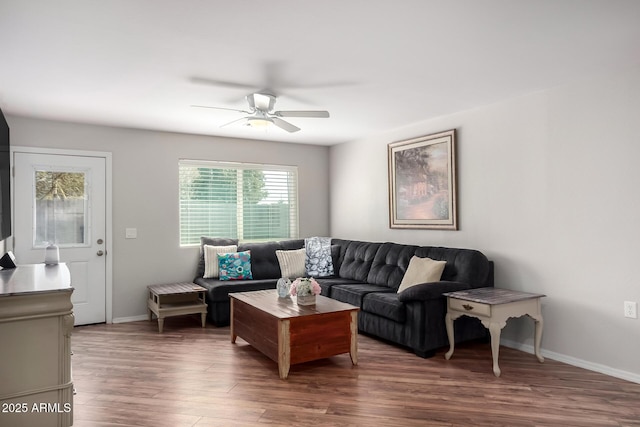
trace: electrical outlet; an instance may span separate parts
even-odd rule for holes
[[[637,319],[638,315],[637,314],[637,302],[628,301],[624,301],[624,316],[628,318],[630,318]]]

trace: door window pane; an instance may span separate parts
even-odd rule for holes
[[[35,180],[35,231],[34,242],[35,246],[45,246],[51,243],[67,247],[86,244],[87,219],[86,186],[86,177],[84,172],[77,172],[36,171]]]

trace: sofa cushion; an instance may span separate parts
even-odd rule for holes
[[[226,253],[217,254],[219,262],[219,274],[220,280],[248,280],[252,279],[251,264],[251,251],[242,251],[244,252]]]
[[[196,272],[196,277],[203,277],[205,270],[204,245],[217,246],[223,246],[238,245],[238,239],[223,238],[207,237],[201,237],[199,259]]]
[[[436,261],[429,258],[422,258],[415,256],[412,257],[406,272],[397,291],[398,293],[412,286],[424,283],[438,282],[441,277],[447,261]]]
[[[292,278],[304,277],[306,274],[305,260],[306,256],[306,252],[304,248],[293,250],[276,250],[276,256],[280,265],[281,277]]]
[[[341,261],[339,276],[342,278],[350,279],[366,283],[369,272],[375,256],[381,244],[377,243],[354,241],[348,241],[344,250],[344,255]]]
[[[398,294],[391,292],[377,292],[368,294],[363,298],[362,310],[368,312],[378,315],[397,322],[403,323],[406,319],[406,305],[398,299]]]
[[[229,301],[229,293],[238,292],[244,292],[271,289],[275,289],[277,280],[278,279],[246,280],[222,281],[218,279],[212,279],[196,278],[194,282],[199,285],[207,289],[206,296],[207,302],[220,302]]]
[[[375,292],[394,292],[394,290],[384,286],[372,285],[364,283],[354,283],[352,284],[346,284],[336,285],[331,288],[331,298],[356,306],[361,308],[363,299],[366,295]]]
[[[331,293],[331,288],[336,285],[351,284],[360,284],[360,282],[349,279],[345,279],[338,277],[332,277],[328,278],[324,277],[322,278],[317,278],[316,280],[319,284],[321,288],[321,295],[323,296],[330,297]]]
[[[367,279],[367,283],[390,287],[396,289],[399,287],[415,251],[418,246],[405,245],[393,243],[384,243],[379,248],[374,257]]]
[[[217,255],[225,253],[232,253],[237,251],[237,245],[222,246],[218,246],[204,245],[203,248],[204,252],[205,266],[205,270],[203,276],[205,278],[219,278],[219,261]]]
[[[242,243],[238,245],[238,251],[250,250],[252,255],[252,274],[254,279],[276,279],[281,277],[280,265],[275,252],[277,250],[286,250],[301,249],[304,244],[304,239],[295,239],[276,242],[246,243]]]

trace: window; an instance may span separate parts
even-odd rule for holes
[[[44,247],[51,243],[55,243],[61,247],[78,247],[86,244],[88,227],[88,199],[86,189],[88,178],[85,172],[72,172],[37,169],[35,173],[35,222],[34,247]]]
[[[201,236],[237,238],[241,240],[260,241],[297,238],[298,233],[297,186],[297,167],[180,160],[179,165],[180,231],[180,245],[199,244]]]

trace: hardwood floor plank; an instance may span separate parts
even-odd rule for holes
[[[443,348],[431,359],[421,359],[408,350],[363,335],[359,336],[359,365],[353,366],[348,354],[292,366],[287,381],[279,378],[277,364],[239,338],[235,344],[230,343],[229,328],[201,327],[189,317],[175,317],[166,322],[163,335],[158,333],[156,321],[76,327],[72,337],[74,385],[77,391],[74,402],[74,427],[186,426],[193,427],[270,425],[275,426],[305,425],[324,426],[490,426],[531,427],[558,426],[592,427],[609,426],[640,426],[640,385],[550,360],[540,364],[533,355],[502,347],[500,356],[501,378],[492,374],[491,352],[489,343],[470,343],[457,346],[453,359],[446,361]]]

